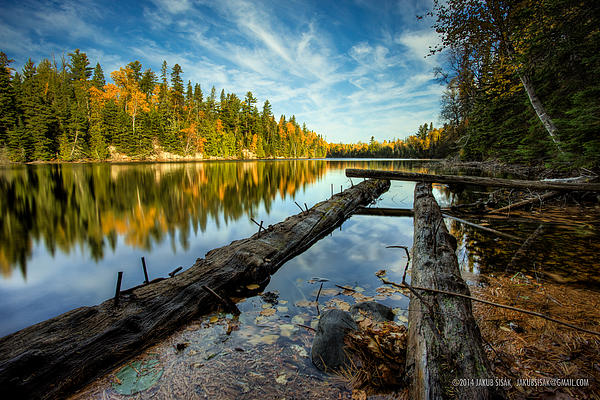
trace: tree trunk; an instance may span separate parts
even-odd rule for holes
[[[487,399],[504,398],[503,390],[496,386],[491,366],[483,349],[482,340],[479,329],[472,314],[471,303],[468,299],[443,294],[420,291],[420,296],[411,295],[409,307],[409,333],[406,369],[410,385],[410,399]],[[418,183],[415,188],[414,211],[414,226],[413,259],[411,285],[471,295],[461,276],[456,255],[456,239],[449,234],[443,221],[440,209],[432,194],[431,183]]]
[[[526,73],[519,76],[519,77],[525,89],[531,104],[540,120],[547,131],[554,144],[555,144],[560,153],[563,153],[558,137],[558,130],[550,117],[547,113],[541,101],[537,95],[530,78]]]
[[[537,190],[578,191],[600,191],[600,184],[577,181],[557,180],[534,181],[526,180],[505,179],[485,177],[446,175],[426,174],[398,171],[373,170],[365,169],[346,169],[346,176],[350,177],[407,181],[465,184],[495,187],[504,187]]]
[[[369,204],[389,188],[389,181],[366,181],[316,205],[312,209],[290,217],[284,221],[265,229],[249,238],[235,241],[229,245],[208,252],[205,259],[198,259],[191,268],[171,278],[158,280],[121,292],[119,306],[111,299],[92,307],[82,307],[24,329],[0,339],[0,386],[5,399],[53,399],[60,398],[82,386],[171,333],[180,326],[194,318],[212,311],[220,304],[203,286],[210,288],[224,298],[230,296],[242,297],[247,292],[246,285],[256,282],[264,288],[274,272],[288,260],[304,251],[350,216],[358,206]]]

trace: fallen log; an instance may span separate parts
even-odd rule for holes
[[[527,199],[496,209],[490,211],[487,213],[501,213],[505,211],[509,212],[512,210],[523,207],[530,204],[538,202],[541,204],[543,200],[546,200],[557,196],[561,193],[557,191],[549,191],[537,197]]]
[[[414,216],[414,209],[386,208],[371,208],[361,207],[354,213],[357,215],[383,216],[404,217],[410,217]],[[465,220],[449,213],[453,210],[445,208],[442,216],[445,218],[453,219],[463,224],[471,226],[499,236],[505,237],[512,240],[521,241],[522,239],[514,235],[508,234],[504,232]]]
[[[600,183],[593,183],[569,182],[563,180],[557,180],[537,181],[525,180],[505,179],[485,177],[446,175],[425,174],[396,171],[391,171],[360,169],[346,169],[346,176],[351,177],[421,182],[466,184],[495,187],[502,187],[519,188],[535,190],[579,191],[600,191]]]
[[[440,293],[422,291],[420,296],[411,295],[409,307],[409,332],[406,368],[412,399],[473,398],[481,399],[504,398],[502,389],[494,385],[494,378],[490,364],[486,357],[479,329],[473,317],[470,300]],[[455,252],[456,248],[456,239],[447,232],[440,209],[432,194],[431,183],[418,183],[415,188],[414,209],[414,227],[413,258],[411,286],[427,288],[470,295],[469,289],[461,277]]]
[[[194,318],[212,311],[231,295],[240,293],[249,283],[267,284],[271,275],[288,260],[307,249],[338,226],[354,212],[357,207],[370,203],[389,188],[390,182],[380,180],[363,182],[316,205],[308,211],[289,217],[284,221],[266,228],[249,238],[235,241],[228,245],[208,252],[204,259],[198,259],[192,267],[169,279],[157,280],[121,293],[118,307],[112,299],[92,307],[82,307],[24,329],[0,339],[0,387],[5,398],[50,399],[62,398],[168,335],[180,326]]]

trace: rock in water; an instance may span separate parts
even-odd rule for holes
[[[318,324],[312,348],[311,356],[313,364],[319,369],[323,371],[327,371],[336,370],[345,365],[349,360],[344,350],[344,338],[349,331],[358,329],[357,325],[350,313],[336,309],[326,311],[322,314]]]
[[[394,314],[392,308],[376,302],[372,301],[367,301],[365,302],[357,303],[351,307],[349,311],[354,318],[362,314],[361,312],[365,314],[375,321],[394,321]]]

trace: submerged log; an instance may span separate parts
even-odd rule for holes
[[[494,379],[491,367],[483,348],[480,332],[472,314],[471,302],[467,299],[443,294],[420,291],[420,296],[411,295],[409,310],[409,334],[406,367],[412,399],[433,399],[452,398],[487,399],[504,397],[503,390],[493,385]],[[447,230],[439,207],[432,194],[431,184],[419,183],[415,187],[414,209],[414,230],[413,259],[411,285],[470,295],[469,289],[461,277],[455,252],[456,248],[456,240]]]
[[[468,184],[495,187],[502,187],[519,188],[535,190],[579,191],[600,191],[600,183],[584,183],[572,181],[558,180],[536,181],[525,180],[505,179],[485,177],[446,175],[425,174],[396,171],[391,171],[360,169],[346,169],[346,176],[351,177],[381,179],[422,182],[439,183],[449,183]]]
[[[24,329],[0,339],[0,387],[5,398],[54,399],[70,393],[173,332],[177,328],[194,318],[212,311],[221,303],[204,286],[226,298],[250,283],[267,284],[271,275],[288,260],[307,249],[338,226],[354,212],[356,208],[370,203],[389,188],[390,182],[380,180],[363,182],[316,205],[311,209],[265,229],[249,238],[235,241],[228,245],[208,252],[205,259],[198,259],[191,268],[169,279],[157,280],[121,293],[119,306],[111,299],[92,307],[82,307]]]

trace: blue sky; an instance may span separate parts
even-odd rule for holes
[[[196,1],[192,0],[112,1],[77,0],[59,1],[24,0],[15,2],[3,1],[0,5],[0,49],[16,62],[12,65],[19,70],[29,56],[37,63],[43,58],[59,58],[78,47],[87,54],[92,64],[100,62],[106,74],[136,59],[157,73],[164,59],[171,68],[176,62],[182,66],[185,80],[200,83],[206,94],[214,84],[218,94],[222,88],[243,97],[249,89],[259,99],[259,107],[268,98],[275,114],[296,115],[297,119],[332,142],[367,142],[372,135],[379,140],[404,137],[415,132],[421,123],[438,122],[440,94],[443,88],[433,78],[433,69],[441,60],[439,56],[423,58],[438,40],[427,19],[418,21],[415,15],[423,15],[431,4],[432,0],[356,0],[352,1],[238,0]]]

